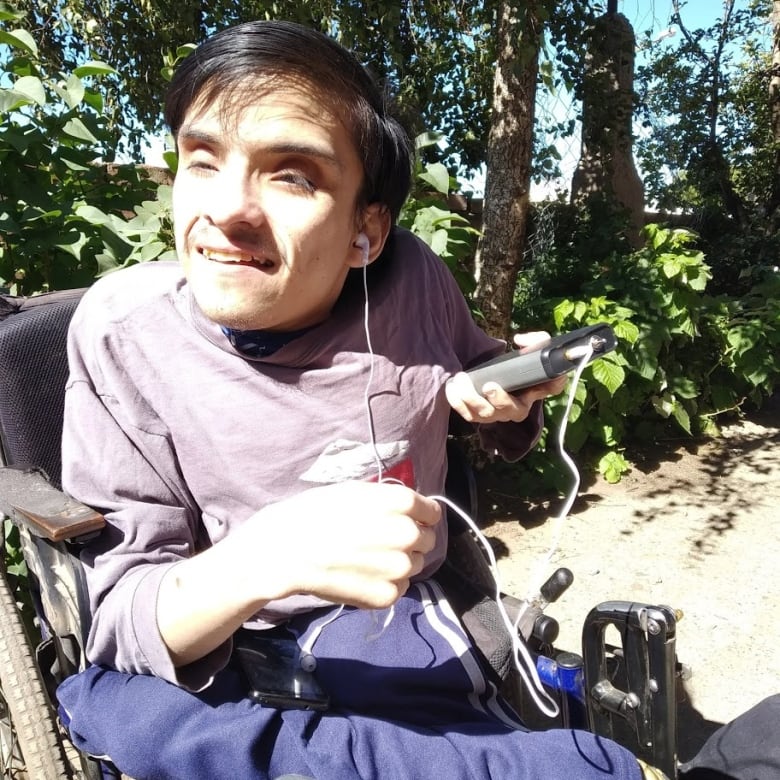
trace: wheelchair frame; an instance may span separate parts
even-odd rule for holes
[[[68,324],[83,289],[25,299],[0,296],[0,515],[5,515],[0,575],[0,766],[4,777],[49,780],[104,777],[105,767],[73,749],[57,719],[54,689],[64,678],[84,668],[86,636],[90,619],[77,546],[103,528],[103,516],[61,494],[59,445],[67,368],[65,341]],[[560,716],[555,721],[538,714],[520,687],[519,676],[511,674],[511,641],[501,635],[488,563],[471,532],[456,515],[448,513],[450,536],[447,562],[437,576],[509,700],[531,728],[569,727],[586,729],[617,740],[672,778],[676,777],[675,614],[667,607],[614,601],[596,606],[584,621],[582,653],[561,652],[554,647],[559,628],[538,603],[527,610],[519,630],[535,654],[540,677],[559,704]],[[8,521],[18,528],[41,641],[25,626],[12,573],[6,567],[5,546]],[[446,493],[476,518],[476,485],[469,465],[456,448],[449,448],[450,468]],[[553,601],[572,580],[565,569],[554,574],[543,602]],[[617,629],[622,644],[615,648],[605,641],[609,625]],[[511,616],[516,614],[522,603],[508,595],[502,598]]]

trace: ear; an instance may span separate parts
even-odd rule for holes
[[[352,250],[349,254],[348,263],[350,267],[359,268],[374,261],[382,252],[391,228],[391,220],[389,212],[382,204],[376,203],[368,206],[363,212],[360,227],[356,230],[352,244]]]

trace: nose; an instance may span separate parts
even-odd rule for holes
[[[259,226],[265,218],[260,188],[249,172],[236,170],[234,166],[225,166],[210,182],[212,186],[208,188],[204,208],[204,214],[215,226],[226,228],[235,225],[243,225],[253,227]]]

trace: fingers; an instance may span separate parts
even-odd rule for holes
[[[568,378],[564,375],[511,394],[506,392],[501,386],[493,382],[486,383],[480,388],[476,388],[468,375],[464,372],[458,372],[445,383],[445,394],[451,407],[469,422],[480,423],[509,422],[522,422],[527,418],[535,402],[563,392]],[[513,342],[520,352],[528,352],[539,349],[550,341],[550,334],[544,331],[537,331],[514,335]]]
[[[445,395],[451,407],[469,422],[488,421],[494,411],[494,407],[490,401],[480,394],[470,378],[465,372],[459,372],[445,382]]]
[[[483,387],[483,394],[494,410],[490,422],[521,422],[527,418],[532,405],[537,399],[534,393],[530,393],[526,390],[511,394],[503,390],[498,384],[490,382]]]
[[[442,519],[442,508],[438,502],[404,486],[395,484],[380,483],[379,487],[385,488],[395,494],[394,499],[397,503],[395,511],[407,516],[419,525],[429,527],[435,526]]]
[[[401,485],[381,484],[366,486],[375,489],[375,502],[385,508],[374,518],[377,524],[376,535],[366,541],[358,558],[353,564],[354,570],[359,570],[362,584],[353,590],[348,601],[356,606],[375,608],[389,606],[405,593],[412,579],[426,568],[427,557],[437,546],[437,526],[443,515],[441,504]]]
[[[540,348],[549,342],[551,338],[549,333],[545,331],[532,331],[534,332],[521,333],[515,334],[513,338],[514,345],[523,353],[532,351]]]
[[[491,382],[485,383],[480,394],[467,374],[460,372],[448,380],[445,386],[445,395],[452,408],[468,421],[473,423],[522,422],[527,418],[534,402],[549,395],[550,391],[559,392],[565,385],[566,378],[561,378],[512,394],[506,392],[497,383]]]
[[[556,395],[562,392],[566,386],[568,379],[568,375],[563,375],[547,381],[526,389],[524,392],[526,396],[532,402]]]
[[[350,517],[363,526],[365,517],[398,516],[407,517],[422,526],[434,526],[442,519],[442,509],[439,503],[398,482],[381,482],[347,481],[325,487],[315,488],[300,495],[291,500],[310,506],[314,514],[336,515],[345,522],[351,522]]]
[[[400,484],[390,483],[346,482],[335,485],[314,488],[277,505],[273,511],[262,511],[263,523],[257,530],[261,535],[272,520],[273,534],[285,537],[283,547],[297,550],[293,560],[287,558],[279,576],[284,579],[283,594],[308,593],[332,602],[372,608],[391,605],[408,589],[410,580],[424,570],[431,554],[436,552],[439,541],[437,527],[443,516],[441,504]]]

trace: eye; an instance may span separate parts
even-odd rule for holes
[[[313,180],[302,171],[297,169],[285,169],[278,172],[277,177],[280,180],[303,190],[309,193],[315,192],[316,186]]]
[[[202,156],[193,156],[184,161],[187,170],[197,173],[204,173],[218,170],[217,167],[210,158],[205,158]]]
[[[221,160],[219,149],[214,143],[207,142],[199,136],[195,137],[186,137],[179,140],[180,168],[197,175],[209,173],[218,170]]]

